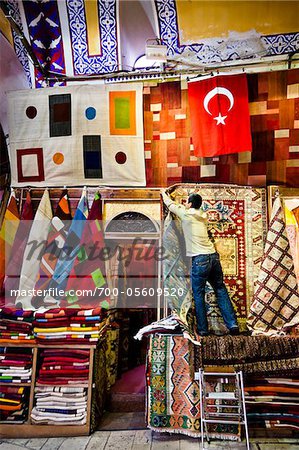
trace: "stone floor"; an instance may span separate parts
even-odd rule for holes
[[[7,439],[0,439],[0,450],[201,450],[200,440],[191,438],[180,435],[173,435],[156,433],[149,430],[130,430],[128,431],[98,431],[90,436],[82,437],[58,438]],[[262,439],[260,438],[251,440],[251,450],[299,450],[299,439]],[[206,444],[204,449],[211,450],[246,450],[246,446],[244,442],[240,443],[229,441],[212,441],[210,445]]]

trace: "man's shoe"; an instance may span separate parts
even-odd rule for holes
[[[245,330],[247,331],[242,331],[240,334],[244,336],[251,336],[252,335],[252,331],[250,330]]]
[[[198,333],[198,335],[202,337],[210,335],[209,334],[209,332],[201,331],[196,332]]]
[[[229,329],[229,334],[233,336],[240,335],[240,331],[238,327],[233,327]]]

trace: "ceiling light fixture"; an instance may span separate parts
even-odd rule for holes
[[[146,60],[154,61],[155,62],[166,63],[167,61],[167,46],[162,44],[161,40],[157,38],[153,38],[155,39],[147,39],[146,43],[145,54]]]

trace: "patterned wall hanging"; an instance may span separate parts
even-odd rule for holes
[[[254,295],[248,319],[248,324],[252,330],[256,333],[278,334],[291,324],[299,308],[299,297],[297,281],[295,273],[293,259],[291,253],[281,201],[279,195],[274,201],[265,248],[263,259],[258,277],[256,281]]]
[[[246,330],[246,321],[253,295],[254,282],[258,275],[263,253],[266,225],[266,197],[264,189],[255,189],[243,187],[224,185],[207,185],[203,184],[198,187],[190,185],[179,185],[171,196],[179,203],[186,200],[189,194],[195,190],[203,197],[203,208],[208,218],[208,227],[220,256],[224,274],[224,279],[235,310],[240,328]],[[171,232],[164,236],[163,244],[168,252],[166,261],[164,263],[164,277],[169,271],[169,275],[165,277],[165,286],[170,289],[174,286],[183,288],[183,295],[177,289],[174,296],[169,297],[175,310],[182,322],[192,326],[188,313],[190,306],[190,300],[188,296],[188,287],[184,288],[184,276],[188,285],[189,281],[188,276],[191,270],[184,267],[182,257],[183,247],[178,253],[178,244],[175,236]],[[210,329],[219,334],[227,332],[220,314],[213,290],[209,288],[206,295],[208,321]]]
[[[2,292],[2,287],[6,271],[6,266],[8,263],[13,245],[14,240],[19,226],[20,220],[18,208],[16,200],[15,192],[13,190],[10,196],[1,227],[0,232],[0,292]]]
[[[235,183],[242,185],[262,186],[268,184],[280,184],[290,186],[298,186],[299,174],[299,69],[294,69],[287,71],[281,71],[247,75],[249,100],[250,124],[252,139],[252,152],[236,153],[214,157],[197,158],[191,136],[191,125],[187,83],[176,81],[157,84],[149,83],[144,86],[144,140],[147,186],[165,186],[183,182]]]
[[[125,85],[76,86],[64,88],[55,88],[32,91],[16,91],[9,94],[10,148],[10,160],[12,172],[12,185],[18,186],[97,185],[126,186],[145,186],[142,109],[142,86],[139,82]]]
[[[180,17],[179,12],[182,7],[177,0],[155,0],[160,31],[160,37],[162,41],[168,48],[168,56],[174,59],[176,56],[179,62],[183,60],[188,64],[218,64],[225,61],[233,61],[237,59],[244,59],[269,55],[276,55],[298,51],[298,32],[294,32],[290,30],[292,32],[265,35],[261,35],[254,30],[252,25],[246,28],[252,32],[245,33],[242,39],[242,32],[237,38],[233,36],[229,41],[222,37],[215,35],[210,39],[202,39],[201,42],[194,42],[186,40],[186,44],[181,43],[182,38],[181,31],[179,27],[180,21]]]
[[[20,276],[24,254],[28,239],[34,215],[30,192],[29,190],[26,195],[26,200],[23,206],[22,210],[20,223],[17,230],[13,243],[10,256],[6,265],[4,286],[5,290],[5,299],[10,302],[14,303],[17,293],[14,291],[17,290],[19,286]]]
[[[24,309],[34,309],[31,302],[32,298],[32,291],[38,278],[40,263],[47,241],[48,234],[53,214],[48,189],[46,189],[40,202],[37,210],[29,233],[26,247],[24,253],[20,276],[19,290],[19,294],[16,299],[16,307]]]

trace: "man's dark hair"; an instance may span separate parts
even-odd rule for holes
[[[202,198],[199,194],[193,193],[188,198],[188,203],[191,203],[192,208],[199,209],[201,207],[202,203]]]

